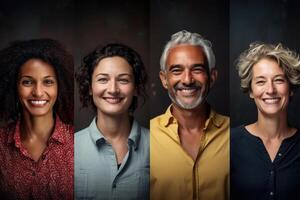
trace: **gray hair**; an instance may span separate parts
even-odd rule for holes
[[[261,59],[266,58],[274,60],[281,67],[285,74],[290,85],[292,90],[297,89],[300,85],[300,62],[299,55],[295,52],[283,47],[281,43],[276,45],[270,44],[259,43],[251,43],[249,49],[245,50],[239,57],[237,61],[237,68],[241,82],[241,87],[242,91],[246,93],[251,91],[252,70],[254,65],[260,61]]]
[[[211,42],[203,38],[200,34],[196,33],[192,33],[185,30],[182,30],[172,35],[170,41],[168,41],[164,48],[160,61],[161,70],[163,71],[166,70],[166,62],[168,54],[170,49],[178,45],[183,44],[191,45],[196,46],[200,46],[203,50],[206,57],[208,63],[208,67],[210,71],[214,68],[215,68],[215,56],[212,49],[212,45]]]

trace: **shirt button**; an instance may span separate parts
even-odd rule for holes
[[[273,169],[272,171],[271,169],[270,174],[273,175],[274,173]]]
[[[273,196],[275,194],[272,192],[270,192],[270,195]]]
[[[280,153],[278,153],[278,156],[282,156],[282,154]]]

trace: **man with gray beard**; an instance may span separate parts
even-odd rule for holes
[[[222,200],[229,199],[229,118],[216,113],[209,105],[206,100],[209,92],[216,80],[218,75],[215,66],[215,57],[211,47],[211,43],[200,35],[183,30],[172,35],[171,39],[166,45],[162,54],[160,62],[161,67],[160,78],[164,88],[167,90],[172,103],[165,113],[151,120],[150,125],[150,178],[151,176],[150,197],[153,200],[190,200],[194,199],[217,200]]]

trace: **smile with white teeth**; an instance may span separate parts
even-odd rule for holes
[[[104,101],[105,99],[108,103],[112,104],[116,104],[121,102],[123,98],[119,97],[104,97]]]
[[[264,98],[263,101],[268,104],[275,104],[279,102],[280,100],[280,98],[278,97],[274,97],[276,98]]]
[[[190,96],[194,95],[197,90],[196,88],[181,88],[183,89],[179,89],[177,90],[181,92],[180,93],[184,96]]]
[[[31,102],[29,103],[35,106],[42,106],[46,104],[48,102],[45,100],[32,100],[28,101]]]

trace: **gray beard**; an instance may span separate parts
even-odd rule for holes
[[[169,91],[168,90],[168,94],[173,103],[177,105],[178,106],[183,109],[190,110],[195,108],[202,104],[204,102],[205,102],[207,95],[203,96],[202,95],[198,97],[197,101],[189,105],[187,104],[185,104],[179,100],[173,97]],[[174,93],[175,95],[175,92]]]

